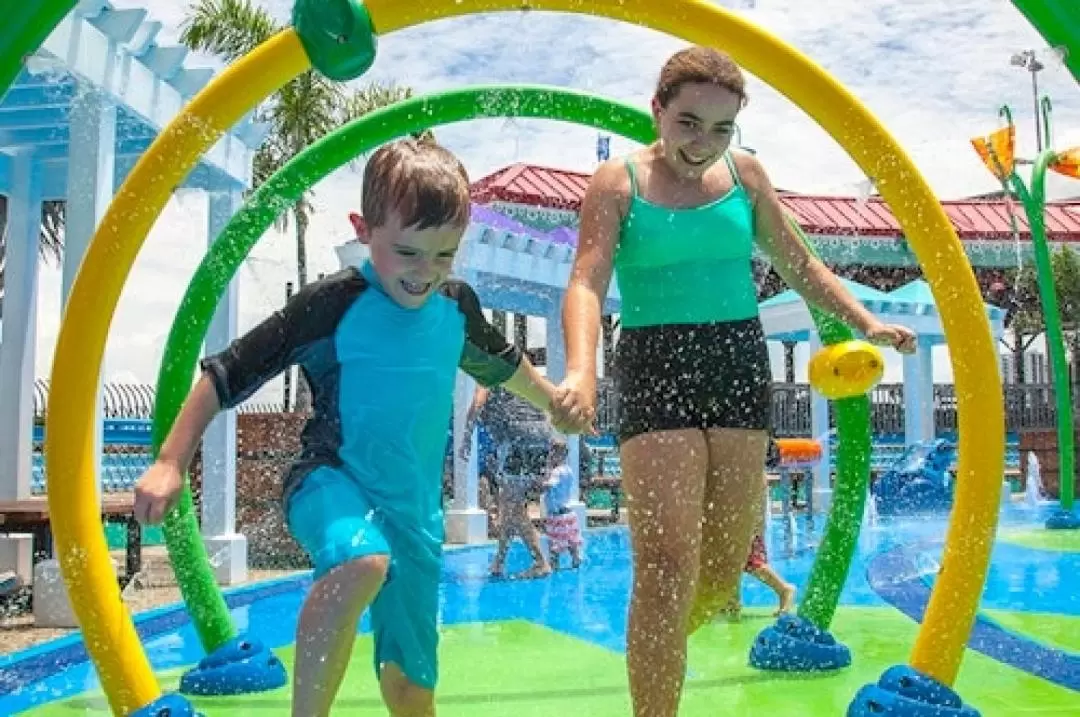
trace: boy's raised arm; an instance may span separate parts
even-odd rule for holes
[[[135,487],[134,516],[143,524],[159,524],[175,504],[183,485],[183,475],[188,469],[206,428],[220,410],[218,395],[214,383],[208,374],[203,373],[185,402],[154,463],[140,479]]]

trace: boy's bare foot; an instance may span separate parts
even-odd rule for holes
[[[552,572],[550,567],[546,566],[535,566],[515,576],[515,579],[535,579],[549,576]]]
[[[790,584],[786,584],[780,592],[780,605],[775,614],[777,616],[791,611],[795,605],[796,589],[794,585]]]

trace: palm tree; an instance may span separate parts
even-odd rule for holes
[[[253,161],[253,185],[257,187],[308,146],[353,119],[411,96],[411,89],[388,85],[373,84],[356,91],[330,80],[312,69],[283,86],[257,114],[258,119],[269,124],[269,132]],[[210,53],[229,63],[245,55],[284,28],[264,9],[254,6],[251,0],[196,0],[183,24],[180,41],[193,50]],[[308,192],[303,195],[278,222],[278,229],[287,229],[289,213],[295,222],[297,269],[297,285],[302,288],[307,282],[306,236],[313,210]],[[297,392],[297,410],[307,409],[308,395],[301,379]]]
[[[63,201],[48,200],[42,203],[42,217],[39,248],[39,254],[43,261],[58,262],[62,259],[64,243],[65,205]],[[8,199],[0,194],[0,319],[3,315],[3,304],[6,269],[6,257],[8,237]]]

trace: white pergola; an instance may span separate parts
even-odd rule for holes
[[[884,321],[909,327],[918,335],[917,353],[903,357],[905,440],[908,444],[931,439],[934,435],[933,377],[932,352],[934,346],[946,344],[937,303],[928,283],[919,279],[886,293],[846,279],[841,279],[849,291],[867,308]],[[806,303],[796,291],[788,290],[761,303],[760,308],[762,322],[768,341],[809,342],[811,354],[820,349],[822,345]],[[814,472],[815,505],[825,510],[830,493],[829,444],[825,440],[823,459]],[[812,400],[812,436],[825,436],[829,429],[829,405],[826,399],[815,393]],[[1005,310],[988,304],[986,310],[994,339],[1000,339],[1004,332]]]
[[[83,255],[114,194],[134,164],[195,93],[212,80],[213,70],[188,66],[188,49],[156,42],[163,23],[151,20],[145,8],[116,9],[106,0],[81,0],[26,61],[22,72],[0,100],[0,192],[9,198],[8,247],[0,368],[0,500],[20,500],[30,498],[37,310],[39,231],[43,200],[66,201],[62,294],[65,302]],[[207,457],[201,524],[220,581],[227,584],[246,580],[246,540],[235,532],[235,416],[231,411],[219,417],[207,432],[203,448]],[[206,192],[210,212],[204,245],[215,239],[242,203],[244,190],[250,187],[252,158],[266,131],[248,118],[231,128],[200,160],[181,186]],[[237,294],[235,281],[217,311],[205,344],[206,351],[222,350],[236,335]],[[28,581],[31,550],[29,537],[0,536],[0,570],[15,569]],[[100,415],[95,448],[100,462],[102,437]]]

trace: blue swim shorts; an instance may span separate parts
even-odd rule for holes
[[[386,581],[370,607],[375,646],[374,663],[377,677],[385,663],[394,662],[411,682],[426,689],[434,689],[437,678],[439,564],[419,548],[412,545],[407,533],[386,521],[367,497],[360,482],[342,470],[323,466],[305,476],[287,501],[286,512],[288,529],[314,562],[314,579],[319,580],[335,567],[367,555],[389,555],[390,565]]]

